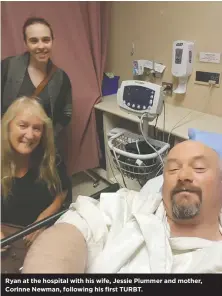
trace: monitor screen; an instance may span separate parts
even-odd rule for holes
[[[135,109],[147,109],[148,107],[153,105],[153,100],[155,95],[155,91],[152,89],[147,88],[142,86],[125,86],[124,89],[123,100],[126,105],[130,108]]]

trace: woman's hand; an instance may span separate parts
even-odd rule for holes
[[[40,229],[35,231],[36,232],[31,233],[25,237],[23,238],[27,247],[29,247],[38,236],[44,231],[46,227],[44,227]],[[38,222],[44,219],[45,218],[47,218],[44,215],[40,214],[37,219],[32,223],[34,223]]]
[[[32,244],[35,239],[45,230],[45,226],[44,228],[38,230],[32,233],[31,233],[25,237],[23,238],[25,242],[25,245],[28,247]]]
[[[8,245],[3,248],[1,248],[1,253],[4,253],[9,247],[9,245]],[[3,232],[1,230],[0,234],[1,238],[0,236],[1,240],[5,238],[5,236]]]
[[[59,210],[62,206],[67,194],[67,191],[65,191],[58,195],[57,195],[55,199],[50,206],[43,211],[33,223],[38,222],[54,214],[59,211]],[[45,227],[44,227],[26,236],[24,239],[26,246],[30,246],[35,239],[45,230]]]
[[[1,240],[5,238],[5,236],[3,232],[1,230],[0,235],[1,237],[0,238]]]

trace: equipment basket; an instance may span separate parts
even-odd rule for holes
[[[132,179],[136,179],[142,187],[149,179],[150,179],[162,174],[163,164],[160,157],[164,158],[167,153],[170,146],[169,144],[164,142],[153,139],[149,137],[146,138],[149,143],[156,149],[156,151],[152,148],[144,141],[144,137],[134,133],[128,132],[121,132],[117,134],[112,136],[108,140],[108,145],[111,153],[113,157],[113,161],[116,168],[121,172],[122,176],[126,176]],[[143,143],[143,147],[148,154],[145,154],[140,152],[139,144]],[[137,153],[129,152],[130,149]]]

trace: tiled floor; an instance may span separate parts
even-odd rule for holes
[[[109,184],[102,179],[99,179],[99,181],[98,186],[94,187],[93,188],[94,181],[87,175],[83,172],[82,172],[75,174],[72,178],[72,182],[73,186],[72,187],[72,191],[73,201],[75,201],[78,196],[81,195],[91,196],[93,194],[109,186]],[[125,179],[126,185],[128,189],[139,191],[141,187],[137,181],[129,179],[127,177],[123,178]],[[112,178],[111,181],[113,183],[118,183],[123,187],[124,187],[121,175],[117,175],[116,178]]]
[[[94,188],[93,185],[93,180],[83,172],[81,172],[74,175],[73,174],[72,181],[73,186],[72,189],[73,197],[73,201],[75,201],[78,195],[84,195],[89,196],[107,187],[109,185],[101,179],[100,180],[98,186]]]

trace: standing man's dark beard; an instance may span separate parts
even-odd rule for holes
[[[171,192],[172,210],[173,218],[183,220],[188,219],[186,220],[193,218],[199,214],[201,205],[202,203],[202,192],[200,188],[193,186],[189,184],[181,183],[176,185],[176,186]],[[199,202],[196,201],[192,202],[188,205],[184,206],[177,203],[177,198],[176,194],[181,192],[186,192],[195,193],[199,198]]]

